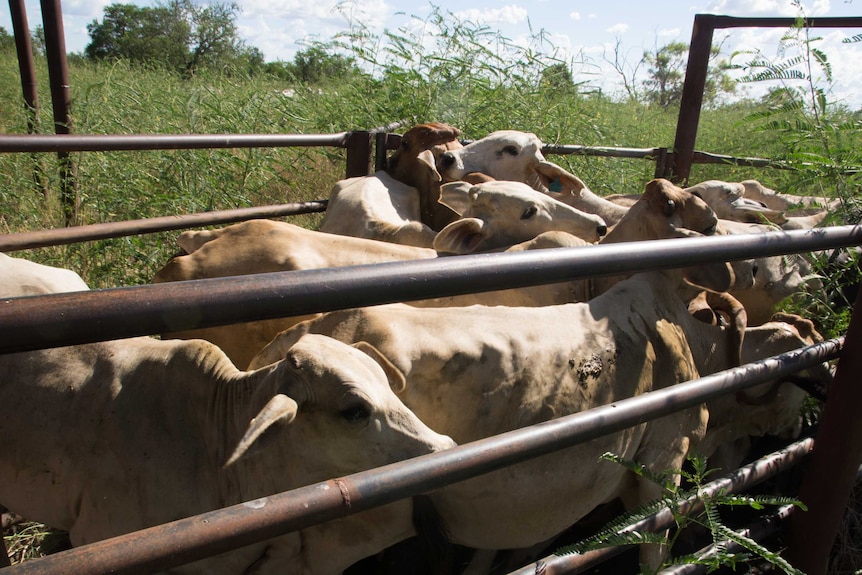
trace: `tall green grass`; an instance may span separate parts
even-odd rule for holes
[[[446,122],[461,128],[466,138],[475,139],[500,128],[533,131],[546,143],[630,147],[673,147],[677,112],[608,97],[589,87],[589,75],[576,75],[573,87],[542,84],[542,69],[562,62],[574,70],[588,70],[583,63],[559,59],[555,49],[539,33],[525,48],[489,29],[436,11],[420,24],[374,36],[359,23],[326,48],[346,50],[371,73],[338,83],[311,87],[286,85],[284,81],[264,75],[249,76],[234,70],[206,70],[188,79],[156,67],[132,66],[125,62],[91,63],[76,57],[70,61],[73,132],[83,134],[280,133],[331,133],[380,126],[396,120]],[[344,176],[344,152],[325,148],[284,148],[73,153],[80,199],[77,223],[82,224],[326,198],[333,183]],[[24,257],[76,269],[94,288],[146,283],[175,250],[175,232],[28,251]],[[0,232],[14,232],[62,226],[57,160],[54,154],[38,154],[35,162],[43,166],[49,195],[41,195],[33,183],[34,159],[27,154],[0,154]],[[786,144],[769,132],[753,130],[749,118],[763,107],[757,102],[744,102],[703,110],[697,144],[699,150],[740,156],[785,157]],[[562,155],[555,159],[583,178],[596,193],[639,193],[655,171],[651,161]],[[778,170],[694,165],[691,180],[756,178],[773,188],[801,193],[824,191],[830,184]],[[0,84],[0,132],[25,134],[27,118],[17,83]],[[42,104],[40,119],[43,131],[51,133],[52,125],[46,64],[37,58],[38,88]],[[18,78],[15,53],[0,52],[0,74],[5,78]],[[305,216],[290,220],[314,229],[320,216]],[[292,87],[291,98],[281,92]]]

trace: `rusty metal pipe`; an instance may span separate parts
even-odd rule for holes
[[[713,398],[761,384],[828,360],[840,352],[840,344],[836,339],[819,344],[589,410],[473,442],[451,449],[266,497],[251,506],[241,504],[183,519],[33,560],[0,571],[4,575],[24,575],[84,572],[91,574],[138,574],[163,570],[378,506],[426,492],[574,445],[700,404]]]
[[[800,486],[799,497],[808,508],[805,514],[794,514],[790,521],[787,537],[788,550],[786,556],[793,566],[810,575],[826,574],[830,553],[839,530],[846,506],[856,480],[857,472],[862,462],[862,420],[858,416],[858,406],[862,401],[862,388],[859,384],[859,375],[862,370],[862,298],[857,296],[846,336],[848,346],[840,358],[823,412],[818,432],[818,440]]]
[[[862,244],[862,226],[838,226],[829,228],[725,236],[659,240],[511,253],[493,253],[355,266],[269,273],[16,298],[0,299],[0,329],[17,336],[0,341],[0,353],[20,351],[162,333],[387,303],[493,290],[640,271],[688,266],[697,263],[722,261]]]
[[[702,497],[711,497],[719,493],[738,493],[748,489],[800,463],[812,449],[815,441],[811,438],[804,438],[738,469],[729,474],[703,486],[700,497],[692,497],[679,502],[679,513],[690,514],[700,512],[703,508]],[[612,547],[579,554],[550,555],[510,573],[508,575],[532,575],[539,573],[546,575],[556,575],[580,573],[633,546]],[[670,528],[674,525],[674,519],[668,508],[666,508],[626,527],[621,531],[647,531],[654,532]]]
[[[28,249],[149,233],[153,233],[256,219],[271,218],[325,211],[327,200],[318,201],[222,210],[208,212],[105,223],[0,235],[0,252],[10,252]]]
[[[188,149],[273,147],[290,147],[294,146],[313,147],[328,146],[342,148],[346,147],[350,132],[342,133],[297,135],[287,134],[174,134],[124,135],[6,135],[0,136],[0,152],[119,151],[144,150]]]
[[[743,538],[759,541],[778,533],[785,527],[785,523],[798,512],[794,511],[794,505],[787,505],[779,507],[776,511],[764,516],[761,520],[735,532]],[[736,541],[725,539],[719,543],[710,545],[702,549],[694,555],[700,559],[706,559],[714,556],[719,553],[738,552],[744,549]],[[660,571],[658,575],[685,575],[704,574],[708,572],[707,565],[686,564],[676,566]]]

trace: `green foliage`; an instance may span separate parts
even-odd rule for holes
[[[644,52],[643,60],[648,64],[648,78],[643,82],[645,90],[644,94],[648,103],[665,108],[677,105],[681,99],[689,48],[688,44],[680,42],[672,42],[652,52]],[[713,104],[721,94],[735,92],[735,83],[726,72],[729,64],[720,57],[720,47],[712,46],[709,67],[702,100],[708,105]]]
[[[700,456],[690,456],[691,471],[681,470],[654,473],[646,466],[620,457],[611,453],[606,453],[599,459],[621,465],[639,477],[661,486],[664,495],[660,498],[643,504],[637,508],[615,518],[593,535],[574,544],[558,549],[555,553],[559,555],[582,553],[613,546],[649,544],[664,544],[668,550],[684,530],[696,525],[709,532],[713,543],[713,552],[704,554],[688,554],[675,557],[666,557],[661,568],[673,565],[705,565],[710,572],[726,566],[736,567],[756,557],[766,561],[790,574],[804,575],[792,566],[777,553],[725,525],[720,513],[721,508],[745,507],[760,511],[768,507],[795,505],[805,510],[805,506],[798,500],[780,496],[740,496],[707,489],[706,479],[710,473],[706,459]],[[659,512],[672,512],[675,528],[670,536],[637,529],[636,525],[649,519]],[[742,548],[741,552],[731,551],[726,542],[734,542]],[[691,509],[697,503],[702,504],[702,512],[692,514]],[[690,487],[680,488],[678,477],[685,481]],[[647,566],[641,565],[642,572],[650,572]]]
[[[237,65],[258,69],[263,66],[263,54],[255,48],[246,48],[238,36],[235,20],[240,7],[235,3],[226,4],[218,3],[199,5],[189,0],[170,0],[164,4],[148,7],[115,3],[104,8],[102,22],[94,21],[87,26],[91,39],[84,52],[87,57],[94,60],[125,59],[141,65],[161,65],[172,71],[191,73],[203,67]]]
[[[733,67],[747,72],[740,81],[752,84],[767,83],[769,91],[757,108],[743,118],[742,124],[752,131],[771,138],[779,146],[772,158],[783,160],[792,169],[783,177],[785,190],[811,190],[818,195],[841,200],[839,209],[831,215],[828,224],[856,223],[862,219],[862,205],[859,200],[860,172],[862,165],[862,117],[830,99],[835,78],[828,57],[817,45],[823,38],[811,35],[811,29],[806,27],[802,4],[797,1],[795,5],[799,13],[795,25],[783,33],[777,59],[772,60],[757,52],[740,52],[733,57],[747,56],[748,61]],[[823,288],[803,295],[788,303],[788,310],[805,311],[805,315],[814,319],[819,330],[829,338],[845,332],[849,319],[849,303],[841,286],[859,280],[860,273],[857,265],[851,262],[840,267],[833,264],[837,254],[826,254],[814,261],[815,272],[823,283]]]

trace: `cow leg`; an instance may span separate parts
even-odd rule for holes
[[[491,571],[497,554],[497,550],[491,550],[477,549],[474,554],[469,564],[462,573],[462,575],[488,575]]]
[[[654,474],[671,473],[668,480],[672,487],[680,487],[680,472],[692,445],[699,441],[705,433],[708,417],[707,407],[703,406],[676,413],[652,422],[647,426],[641,447],[635,455],[635,461],[642,463]],[[668,550],[665,544],[647,544],[640,547],[640,562],[649,566],[650,570],[658,570],[664,560]],[[664,487],[646,478],[637,477],[637,505],[659,499],[666,494]]]

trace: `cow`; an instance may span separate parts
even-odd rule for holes
[[[783,211],[770,209],[760,201],[744,197],[745,188],[741,183],[716,180],[707,180],[686,188],[691,192],[697,194],[707,202],[720,219],[749,223],[773,223],[779,225],[785,223],[786,219]]]
[[[155,283],[268,272],[345,266],[437,257],[438,251],[311,231],[290,224],[265,220],[254,220],[216,230],[183,232],[177,242],[188,254],[174,258],[155,275]],[[683,237],[699,233],[708,235],[715,231],[716,218],[702,200],[685,193],[665,180],[656,180],[647,184],[642,200],[625,220],[616,226],[602,241],[613,242]],[[467,305],[482,303],[489,305],[536,306],[587,300],[621,278],[597,278],[531,287],[436,298],[410,303],[414,305],[435,306]],[[238,366],[245,366],[279,331],[310,317],[300,316],[164,334],[164,337],[201,338],[218,344]],[[464,254],[472,252],[480,244],[473,236],[472,219],[463,219],[446,226],[434,242],[440,252]],[[559,247],[580,247],[588,245],[584,240],[565,233],[548,232],[506,249],[511,252]],[[752,274],[740,264],[736,282],[742,282]],[[496,228],[490,222],[477,225],[484,235]],[[443,187],[453,194],[463,189],[460,184],[448,184]],[[483,237],[486,246],[495,244],[493,238]],[[530,209],[533,203],[524,203],[523,210]],[[532,196],[545,197],[533,191]]]
[[[441,189],[439,202],[447,206],[461,217],[440,231],[432,244],[438,252],[462,254],[511,246],[531,239],[543,233],[553,231],[564,231],[591,243],[597,241],[608,232],[605,223],[600,217],[577,210],[544,194],[537,192],[524,183],[512,181],[489,181],[476,184],[462,181],[444,184]]]
[[[438,204],[440,176],[436,169],[436,155],[446,150],[462,146],[457,139],[461,132],[453,127],[438,123],[415,125],[403,135],[400,146],[388,161],[387,169],[378,171],[371,175],[349,178],[336,183],[331,192],[320,230],[329,233],[380,240],[420,247],[430,247],[439,227],[457,218],[446,207]]]
[[[72,270],[35,263],[26,259],[12,257],[0,252],[0,295],[13,296],[23,296],[50,293],[72,292],[89,290],[89,287],[79,275]]]
[[[262,367],[279,356],[283,347],[307,333],[321,333],[345,342],[362,340],[372,343],[403,372],[408,383],[400,398],[429,426],[463,443],[658,389],[721,370],[738,361],[739,353],[725,327],[708,325],[691,317],[680,294],[683,283],[679,272],[653,272],[634,275],[588,302],[533,308],[471,306],[463,308],[421,308],[400,304],[331,312],[282,332],[250,365]],[[518,548],[544,541],[577,521],[595,506],[621,495],[629,504],[658,497],[655,484],[630,485],[631,477],[619,466],[596,462],[599,455],[609,451],[642,462],[655,471],[680,468],[688,452],[708,434],[706,408],[693,408],[640,426],[444,489],[434,502],[443,515],[454,542],[480,549]],[[713,291],[727,290],[733,275],[727,267],[703,266],[685,271],[685,280]],[[776,336],[789,348],[801,347],[803,343],[782,330]],[[731,412],[738,419],[735,432],[749,433],[742,408]]]
[[[761,202],[769,208],[777,211],[786,212],[801,208],[824,208],[829,211],[836,211],[842,204],[842,199],[831,199],[824,196],[809,196],[781,193],[766,187],[756,180],[746,180],[740,183],[744,190],[743,197]]]
[[[542,142],[535,134],[513,130],[500,130],[460,148],[442,153],[437,161],[437,168],[444,182],[461,180],[469,174],[478,172],[499,180],[509,180],[522,182],[582,211],[598,215],[611,227],[625,215],[626,208],[611,202],[593,193],[581,179],[555,164],[546,160],[542,152]]]
[[[0,359],[0,404],[8,407],[0,421],[0,504],[23,516],[69,532],[72,543],[77,546],[246,501],[265,506],[269,495],[454,446],[451,439],[429,430],[394,394],[406,385],[401,373],[368,344],[348,345],[314,333],[291,346],[280,361],[254,372],[238,371],[221,350],[206,341],[162,341],[144,337],[2,355]],[[413,534],[410,500],[406,500],[274,538],[173,570],[177,573],[260,573],[332,574]],[[3,297],[33,295],[27,283],[19,289],[4,287]]]
[[[822,283],[812,272],[812,266],[804,256],[799,254],[759,257],[754,259],[755,279],[754,285],[746,288],[739,288],[732,291],[733,295],[741,301],[747,312],[749,325],[759,325],[769,320],[776,311],[779,303],[808,289],[817,289]],[[717,234],[754,234],[781,231],[773,225],[745,223],[720,219]]]

